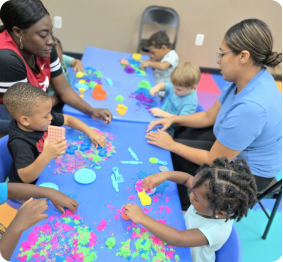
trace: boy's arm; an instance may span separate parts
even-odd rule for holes
[[[84,133],[89,136],[93,143],[97,144],[104,148],[106,143],[105,137],[91,129],[90,127],[78,119],[72,116],[64,114],[64,125],[65,125],[80,131]]]
[[[139,206],[127,203],[125,206],[125,214],[129,216],[135,223],[140,223],[154,235],[163,241],[170,245],[181,247],[194,247],[208,245],[209,243],[207,239],[203,233],[198,229],[192,229],[183,231],[179,231],[176,229],[165,224],[159,222],[144,213]]]
[[[76,73],[74,72],[80,71],[84,72],[85,70],[83,68],[83,64],[80,60],[76,59],[73,59],[72,64],[71,62],[71,67],[73,67],[73,73]]]
[[[153,96],[157,95],[159,91],[164,90],[165,90],[165,83],[160,83],[156,85],[150,89],[150,95]]]
[[[153,61],[144,61],[146,62],[142,62],[142,64],[140,66],[141,70],[142,69],[146,67],[150,67],[160,70],[164,70],[168,69],[171,65],[168,61],[161,62]]]
[[[175,115],[169,113],[159,108],[154,108],[150,109],[150,111],[154,117],[163,117],[163,118],[175,116]]]

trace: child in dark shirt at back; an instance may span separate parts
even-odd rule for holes
[[[9,174],[9,178],[11,182],[26,183],[34,183],[51,160],[55,159],[66,152],[67,146],[67,142],[64,137],[52,142],[48,142],[48,134],[47,129],[49,125],[60,126],[65,125],[83,132],[88,135],[92,142],[104,148],[105,146],[105,137],[93,130],[83,122],[72,116],[58,113],[51,113],[52,103],[50,96],[45,92],[39,88],[27,83],[17,83],[8,89],[3,98],[3,102],[13,119],[10,124],[8,148],[13,160],[11,166]]]

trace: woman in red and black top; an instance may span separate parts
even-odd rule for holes
[[[66,80],[62,71],[60,63],[52,38],[52,23],[48,12],[45,8],[40,0],[10,0],[3,4],[0,11],[0,18],[5,26],[0,29],[0,103],[2,103],[2,98],[7,89],[14,84],[18,82],[28,82],[46,91],[50,83],[61,101],[87,114],[96,119],[105,120],[108,124],[112,119],[112,114],[106,109],[101,109],[93,108],[81,99],[78,95],[69,85]],[[53,106],[57,103],[56,98],[52,98]]]

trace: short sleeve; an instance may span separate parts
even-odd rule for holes
[[[7,201],[8,197],[8,188],[7,183],[0,183],[0,205],[4,204]]]
[[[1,49],[0,52],[0,62],[1,60],[0,67],[0,98],[3,98],[4,93],[6,92],[9,87],[16,83],[21,82],[28,82],[27,77],[27,73],[26,68],[24,62],[19,55],[15,52],[11,50],[7,49]]]
[[[56,126],[62,126],[64,123],[64,115],[60,113],[51,113],[51,114],[53,118],[51,121],[51,125]]]
[[[51,78],[54,78],[62,74],[63,72],[57,52],[55,47],[53,44],[52,49],[50,56],[50,64],[51,74]]]
[[[62,57],[63,63],[64,63],[66,67],[71,67],[71,65],[72,61],[76,58],[74,58],[70,56],[66,55],[63,54]]]
[[[178,59],[179,61],[177,53],[173,50],[171,51],[170,52],[170,53],[162,59],[162,62],[165,62],[166,61],[170,63],[173,68],[175,68],[178,64]]]
[[[166,95],[170,94],[172,92],[173,88],[174,88],[172,83],[168,82],[166,83],[165,84],[165,91]]]
[[[181,110],[179,115],[187,115],[195,113],[196,109],[196,104],[191,104],[193,105],[185,105]]]
[[[234,108],[231,111],[225,118],[222,123],[220,129],[217,139],[221,144],[231,149],[236,150],[243,150],[247,148],[261,133],[267,121],[266,116],[266,111],[259,105],[253,102],[246,101],[239,104]]]

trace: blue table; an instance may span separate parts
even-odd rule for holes
[[[125,72],[120,63],[120,59],[123,58],[129,59],[133,56],[131,54],[112,51],[88,46],[85,50],[82,60],[84,68],[91,67],[102,73],[103,78],[102,80],[103,90],[107,91],[107,98],[103,101],[99,101],[92,98],[93,89],[90,89],[84,92],[84,100],[92,106],[96,108],[106,108],[110,110],[114,117],[114,119],[120,119],[125,121],[144,122],[148,123],[152,121],[156,120],[144,105],[136,105],[139,101],[134,98],[130,98],[129,96],[138,89],[138,84],[143,80],[148,81],[152,87],[155,85],[155,80],[153,74],[152,68],[146,68],[147,77],[139,76],[137,73],[129,74]],[[63,109],[63,113],[75,116],[84,116],[84,114],[66,104]],[[128,107],[128,109],[125,115],[119,115],[116,111],[118,104],[123,104]],[[70,71],[70,77],[72,81],[72,86],[79,94],[79,91],[73,86],[76,82],[75,75]],[[115,97],[121,94],[124,98],[124,102],[116,102]],[[114,85],[110,87],[105,78],[110,78]],[[161,107],[161,106],[157,96],[153,99],[157,102],[157,107]],[[149,57],[143,55],[142,59],[145,60]]]
[[[132,203],[134,202],[142,207],[139,199],[128,200],[129,195],[136,195],[134,188],[134,184],[138,179],[137,171],[144,171],[150,174],[159,172],[159,165],[154,165],[149,162],[149,157],[155,157],[163,161],[167,161],[169,170],[173,170],[171,159],[169,151],[164,150],[146,143],[145,133],[148,125],[144,123],[132,123],[120,121],[113,121],[110,125],[104,126],[103,122],[85,118],[81,118],[85,123],[102,131],[111,133],[114,137],[113,144],[117,153],[106,161],[100,162],[101,169],[97,169],[93,168],[97,176],[96,180],[91,184],[87,185],[82,185],[76,182],[72,173],[67,173],[63,175],[53,175],[53,171],[56,166],[53,159],[39,178],[37,184],[47,182],[51,182],[57,184],[60,190],[65,193],[74,197],[79,203],[78,213],[83,219],[83,224],[91,228],[98,238],[94,248],[97,253],[97,261],[127,261],[127,259],[122,257],[116,257],[116,252],[121,246],[120,242],[125,241],[131,237],[131,230],[127,231],[130,222],[123,219],[119,216],[118,220],[114,220],[115,210],[120,208],[128,202]],[[185,225],[182,213],[176,184],[168,181],[168,186],[160,197],[158,202],[145,207],[153,210],[147,214],[156,219],[165,219],[168,224],[180,230],[185,230]],[[113,173],[112,168],[118,166],[120,174],[124,176],[124,182],[119,184],[120,191],[117,193],[113,188],[110,177]],[[22,242],[27,240],[29,235],[34,230],[34,227],[24,232],[14,253],[11,261],[19,261],[17,257]],[[192,261],[189,248],[174,248],[181,261]],[[139,159],[144,164],[138,165],[128,165],[120,163],[121,160],[134,160],[128,151],[129,146],[137,155]],[[66,136],[68,143],[73,140],[82,140],[77,137],[82,133],[71,129],[67,129]],[[108,250],[105,244],[107,238],[112,237],[112,233],[116,240],[116,245],[112,250]],[[108,222],[107,228],[102,232],[95,229],[103,218]],[[55,215],[60,216],[58,210],[51,206],[47,212],[51,216]],[[159,206],[167,206],[173,210],[167,215],[165,211],[159,212]],[[146,261],[139,256],[132,261]],[[131,247],[132,253],[135,251],[132,239]],[[48,221],[46,220],[39,223],[41,226]],[[169,197],[169,202],[166,202],[166,197]],[[108,206],[114,206],[113,209]],[[101,241],[100,245],[97,241]]]

